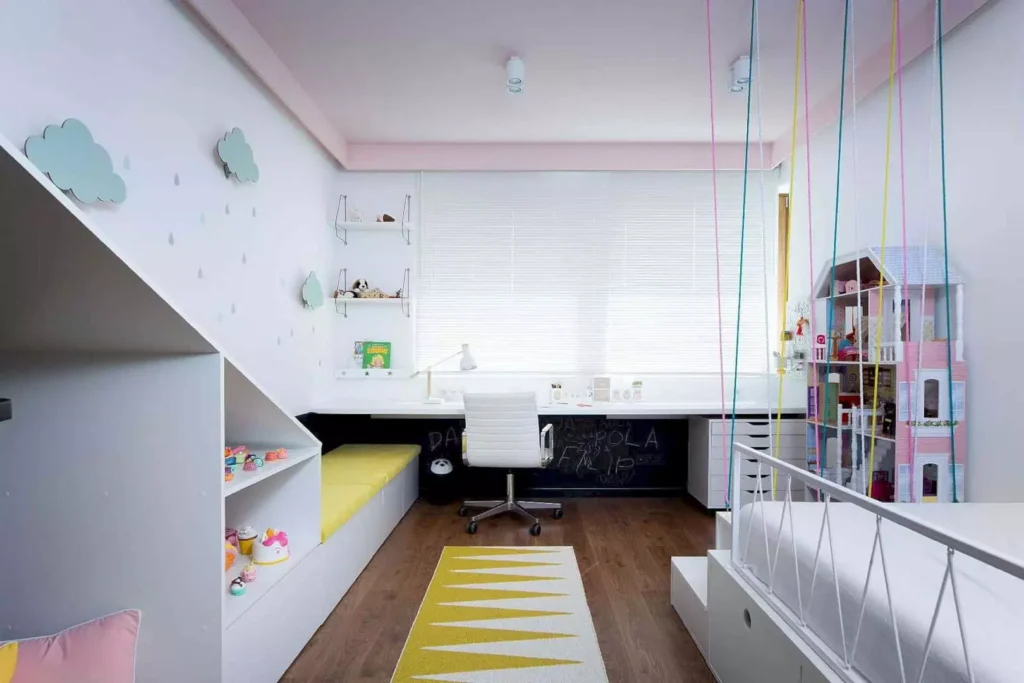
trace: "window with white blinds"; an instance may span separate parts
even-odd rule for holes
[[[427,173],[423,174],[420,247],[416,297],[416,360],[419,367],[455,352],[468,342],[481,371],[557,373],[717,373],[719,369],[719,326],[711,172],[495,172],[491,173]],[[739,372],[766,372],[764,224],[758,188],[751,188],[747,209],[739,354]],[[732,370],[738,308],[741,219],[743,173],[718,173],[722,340],[727,372]]]

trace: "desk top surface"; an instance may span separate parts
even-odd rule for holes
[[[655,417],[722,416],[722,405],[709,402],[656,402],[614,403],[610,402],[591,404],[542,404],[537,407],[540,415],[619,416],[644,417]],[[311,412],[322,414],[387,416],[394,417],[459,417],[464,415],[464,407],[461,401],[434,403],[407,401],[340,401],[336,402],[324,402],[314,406]],[[769,411],[763,402],[738,402],[735,407],[737,414],[765,414]],[[783,405],[783,413],[802,412],[803,406]],[[732,404],[728,401],[725,412],[727,416],[732,415]]]

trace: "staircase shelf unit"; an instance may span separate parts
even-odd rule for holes
[[[276,680],[327,615],[313,603],[295,598],[295,586],[316,585],[304,561],[320,542],[320,443],[204,334],[93,223],[88,214],[55,187],[10,142],[0,137],[0,368],[0,394],[18,406],[13,419],[0,423],[0,519],[5,539],[0,557],[0,640],[39,636],[125,608],[139,608],[143,615],[137,652],[137,679],[154,682]],[[293,557],[283,564],[262,573],[247,596],[232,597],[227,590],[233,574],[224,570],[225,527],[283,528],[288,534]],[[292,458],[250,480],[224,483],[223,450],[226,444],[288,448]],[[281,651],[274,664],[255,676],[242,667],[253,647]]]
[[[963,343],[964,280],[951,266],[947,275],[943,249],[936,247],[908,246],[864,249],[836,260],[835,274],[830,264],[819,273],[814,290],[813,370],[808,362],[807,431],[808,465],[813,471],[819,454],[822,476],[886,502],[964,502],[964,480],[967,451],[965,403],[967,372]]]

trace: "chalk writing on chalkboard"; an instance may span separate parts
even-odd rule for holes
[[[656,429],[653,424],[640,427],[639,431],[634,423],[622,420],[565,418],[555,421],[555,448],[554,467],[564,474],[570,474],[582,479],[593,479],[604,485],[623,486],[630,483],[636,476],[638,467],[658,466],[665,464],[665,456],[660,449]]]
[[[428,434],[429,446],[429,450],[432,454],[440,449],[450,454],[454,452],[451,449],[460,445],[460,441],[457,433],[455,427],[449,427],[444,433],[440,432],[431,432]]]
[[[567,417],[552,420],[554,435],[554,456],[546,471],[579,480],[596,482],[604,486],[620,487],[641,482],[646,486],[656,483],[656,469],[669,464],[654,421],[645,421]],[[427,433],[428,452],[434,457],[458,458],[461,451],[461,430],[453,426]]]

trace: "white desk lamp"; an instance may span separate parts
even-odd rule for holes
[[[456,357],[461,355],[460,364],[460,371],[470,371],[477,368],[477,364],[470,351],[468,344],[462,344],[461,350],[451,355],[433,363],[424,368],[413,373],[409,378],[414,378],[426,371],[427,377],[427,396],[424,402],[434,404],[441,403],[443,399],[432,397],[432,369],[438,365]]]

